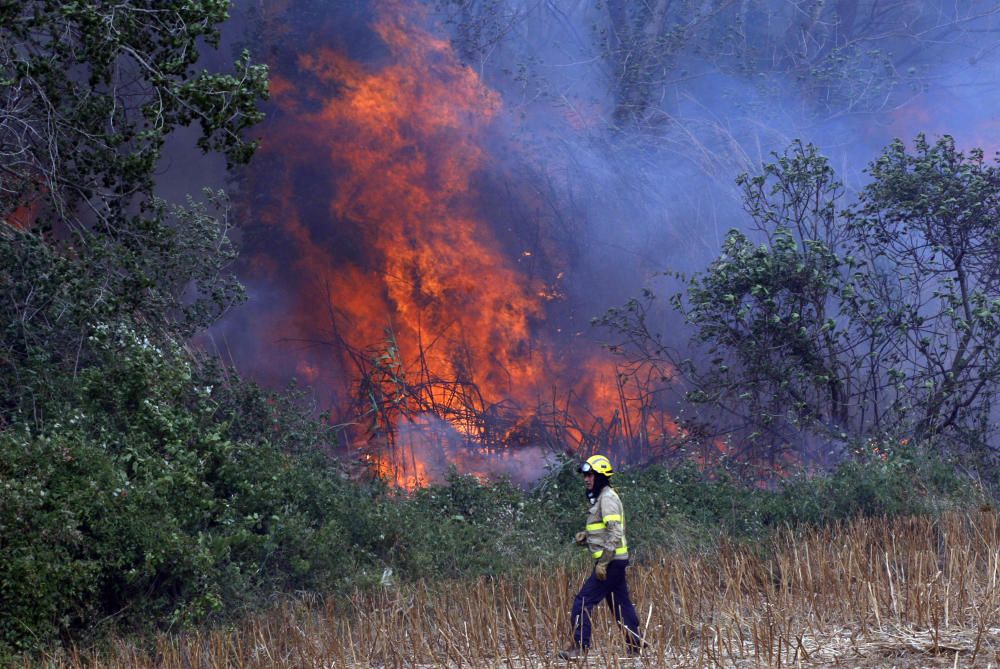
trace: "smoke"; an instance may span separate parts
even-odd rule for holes
[[[451,424],[432,414],[421,414],[411,419],[399,421],[393,448],[369,453],[378,474],[406,488],[411,488],[444,483],[450,469],[485,480],[502,476],[516,482],[530,482],[537,479],[556,463],[556,456],[552,451],[533,446],[511,449],[484,449],[478,444],[472,443]]]
[[[640,3],[524,3],[513,0],[420,3],[415,0],[373,0],[367,3],[317,3],[291,0],[253,7],[237,17],[272,68],[272,95],[260,153],[243,180],[239,201],[247,217],[242,273],[251,301],[214,330],[215,342],[245,372],[275,386],[295,377],[314,387],[319,402],[368,427],[365,454],[379,459],[380,437],[392,432],[403,449],[383,460],[403,484],[437,481],[450,463],[469,471],[534,478],[552,445],[527,437],[513,455],[469,456],[470,429],[458,416],[470,408],[517,424],[541,405],[567,420],[566,447],[600,447],[582,437],[586,429],[620,425],[631,410],[619,371],[599,345],[605,334],[589,326],[591,318],[627,301],[665,269],[694,272],[714,257],[727,230],[746,224],[734,180],[798,137],[821,146],[850,187],[864,183],[863,167],[895,136],[951,133],[964,145],[996,147],[996,16],[958,3],[949,9],[898,3],[851,43],[839,31],[848,21],[815,9],[823,21],[804,27],[788,2],[706,3],[674,18],[641,15]],[[409,403],[406,413],[384,422],[358,401],[361,380],[383,408]],[[664,315],[661,327],[683,346],[684,331]],[[659,439],[678,435],[670,416],[656,428]],[[889,29],[904,18],[913,31]]]

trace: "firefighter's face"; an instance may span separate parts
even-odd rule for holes
[[[588,490],[592,490],[594,486],[595,480],[595,473],[590,472],[583,475],[587,491]]]

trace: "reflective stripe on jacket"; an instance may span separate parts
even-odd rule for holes
[[[614,560],[621,560],[628,559],[628,551],[624,531],[624,514],[622,502],[614,489],[609,486],[605,486],[589,510],[586,523],[587,545],[593,558],[598,558],[602,555],[604,550],[612,550],[615,554]]]

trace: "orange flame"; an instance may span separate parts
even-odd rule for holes
[[[324,100],[318,112],[295,109],[296,101],[283,99],[293,84],[277,76],[276,97],[279,105],[292,107],[298,129],[325,144],[340,179],[333,185],[330,218],[356,223],[370,253],[371,267],[337,265],[328,259],[313,268],[325,276],[330,302],[351,324],[350,343],[362,347],[377,340],[392,313],[392,324],[404,361],[422,355],[436,376],[459,379],[471,373],[487,402],[494,403],[531,387],[542,376],[542,359],[534,355],[529,344],[531,320],[543,318],[535,293],[504,256],[489,228],[476,218],[470,176],[484,164],[484,153],[476,141],[500,103],[471,70],[456,62],[449,45],[412,26],[394,4],[384,9],[376,31],[391,51],[393,64],[373,72],[327,48],[299,58],[300,69],[339,94]],[[293,219],[285,226],[299,236],[308,233]],[[489,365],[461,368],[467,360],[493,362]],[[303,237],[304,257],[318,251]]]
[[[0,220],[13,227],[23,230],[30,230],[35,224],[41,211],[43,200],[36,192],[34,195],[29,197],[27,201],[5,214],[0,211]]]
[[[280,178],[279,196],[255,215],[264,223],[281,227],[296,257],[289,269],[264,254],[253,263],[261,275],[274,275],[291,270],[309,279],[295,289],[296,304],[274,333],[286,338],[315,331],[324,318],[340,342],[359,352],[384,341],[378,361],[385,374],[376,389],[394,398],[400,383],[418,384],[429,405],[456,412],[467,399],[441,380],[461,381],[474,386],[484,408],[512,403],[524,411],[552,399],[552,386],[560,386],[578,399],[567,411],[583,429],[617,420],[659,435],[679,433],[674,421],[639,411],[626,395],[613,359],[599,350],[571,356],[540,333],[548,304],[565,298],[559,289],[525,276],[517,262],[538,254],[514,240],[498,238],[496,222],[483,217],[476,176],[487,167],[486,134],[502,110],[500,97],[483,84],[475,72],[460,63],[448,42],[430,35],[413,9],[395,1],[381,3],[373,29],[388,52],[379,66],[367,66],[349,58],[342,50],[319,48],[297,57],[294,72],[273,74],[271,92],[278,111],[269,126],[259,162],[268,165],[269,192]],[[411,433],[395,452],[373,449],[367,456],[375,471],[407,488],[433,481],[429,441]],[[336,384],[335,375],[314,360],[297,362],[298,371],[312,382]],[[459,437],[475,439],[479,425],[448,418]],[[405,406],[412,426],[421,427],[420,406]],[[566,436],[580,448],[586,435],[579,430]],[[331,175],[311,191],[301,181],[316,182],[318,175]],[[357,442],[374,449],[371,435],[361,435]],[[317,215],[329,217],[327,228],[315,225]],[[447,459],[453,464],[462,459],[451,451]],[[382,430],[396,430],[399,425],[383,424]],[[468,472],[483,464],[468,462]]]

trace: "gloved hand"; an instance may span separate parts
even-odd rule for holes
[[[607,571],[609,563],[614,559],[614,551],[612,550],[605,549],[597,560],[595,567],[595,574],[598,580],[606,580],[607,576]]]
[[[575,536],[575,543],[582,546],[586,544],[587,537],[587,533],[584,531],[578,531]]]

